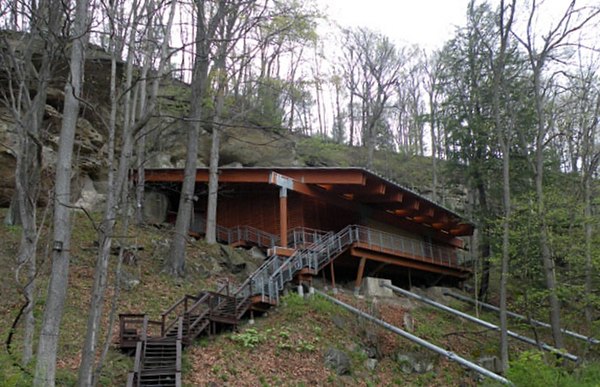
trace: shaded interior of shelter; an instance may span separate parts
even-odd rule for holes
[[[265,177],[276,173],[293,179],[301,189],[287,189],[285,206],[287,214],[284,232],[299,228],[329,232],[336,232],[349,225],[359,225],[367,231],[369,240],[385,237],[414,241],[422,246],[418,249],[440,250],[449,259],[429,262],[418,254],[409,254],[372,247],[370,243],[355,243],[316,275],[329,282],[352,283],[358,286],[362,277],[367,276],[391,279],[398,286],[445,285],[458,286],[472,274],[466,259],[457,260],[457,255],[467,256],[465,239],[472,235],[473,225],[451,211],[385,179],[359,168],[343,169],[293,168],[234,168],[221,170],[218,199],[217,224],[225,228],[249,226],[275,236],[283,235],[280,215],[282,208],[282,188]],[[183,176],[181,170],[148,170],[146,174],[146,191],[168,198],[168,221],[175,222]],[[197,176],[191,232],[198,237],[204,235],[207,201],[208,171],[200,169]],[[256,243],[250,240],[237,244],[249,247]],[[364,257],[363,268],[359,267]]]

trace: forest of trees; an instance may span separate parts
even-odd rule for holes
[[[175,276],[185,276],[185,248],[193,202],[199,135],[211,136],[209,200],[206,240],[214,244],[220,137],[223,128],[239,126],[306,135],[366,150],[361,165],[372,169],[375,152],[385,151],[431,158],[433,200],[443,201],[440,191],[454,171],[460,171],[478,231],[474,246],[478,264],[475,282],[481,299],[489,297],[492,286],[504,312],[508,298],[528,310],[547,310],[555,346],[562,348],[563,307],[585,310],[585,329],[592,333],[600,315],[600,255],[598,166],[600,162],[600,75],[599,6],[565,2],[557,17],[545,23],[545,2],[508,0],[497,2],[472,1],[465,11],[466,20],[438,51],[428,51],[415,46],[402,46],[378,32],[363,27],[327,27],[336,33],[320,37],[319,33],[327,18],[314,2],[295,0],[197,0],[193,2],[156,0],[37,0],[16,0],[0,5],[2,104],[11,113],[18,142],[14,197],[7,221],[23,225],[18,261],[24,299],[22,323],[26,332],[22,362],[26,366],[34,356],[37,239],[44,220],[35,210],[40,196],[41,153],[46,128],[43,122],[48,86],[61,64],[68,63],[52,200],[52,268],[36,353],[35,385],[47,386],[55,384],[56,350],[67,287],[72,204],[71,185],[74,134],[82,105],[94,110],[93,104],[83,98],[86,53],[92,44],[102,48],[110,58],[108,113],[101,118],[107,137],[108,192],[102,223],[98,228],[100,245],[79,379],[81,385],[94,385],[98,374],[99,326],[106,289],[110,252],[115,228],[142,221],[143,182],[148,122],[164,114],[158,99],[160,81],[168,76],[190,84],[190,102],[179,118],[187,126],[185,176],[167,270]],[[508,367],[507,338],[504,333],[500,350],[503,366]],[[139,187],[129,187],[128,172],[138,170]],[[135,218],[127,217],[128,200],[138,204]],[[501,312],[502,332],[506,333],[506,314]]]

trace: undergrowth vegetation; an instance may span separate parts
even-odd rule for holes
[[[280,306],[255,319],[254,326],[244,321],[237,331],[203,338],[186,350],[183,359],[185,385],[206,385],[211,382],[221,385],[394,385],[435,386],[492,384],[469,373],[460,367],[362,319],[319,296],[303,298],[292,291],[281,298]],[[220,253],[221,249],[208,246],[200,242],[190,244],[188,252],[188,276],[182,280],[176,280],[162,272],[164,255],[168,252],[169,229],[131,227],[122,242],[134,247],[135,264],[123,267],[129,278],[138,280],[139,284],[122,288],[116,307],[116,312],[146,312],[153,320],[184,294],[194,294],[202,289],[216,289],[218,281],[237,280],[225,272],[221,275],[209,277],[202,271],[208,257]],[[82,214],[76,214],[69,289],[60,338],[57,383],[64,386],[75,385],[94,269],[97,214],[90,219]],[[497,333],[485,330],[427,307],[404,308],[390,301],[358,300],[342,289],[339,298],[402,328],[408,312],[415,324],[413,333],[473,360],[483,356],[495,355],[497,348]],[[555,357],[533,351],[522,344],[511,342],[511,368],[506,376],[518,386],[597,386],[600,382],[600,365],[594,361],[578,366],[558,363]],[[0,339],[6,343],[14,320],[23,302],[14,275],[16,254],[20,233],[20,228],[0,226],[0,274],[4,280],[0,282]],[[31,386],[31,367],[23,370],[17,366],[20,356],[21,324],[17,324],[8,353],[5,344],[0,352],[0,386]],[[98,383],[103,386],[123,385],[133,362],[130,357],[110,349]],[[47,240],[44,232],[41,237],[36,316],[39,325],[42,314],[49,263],[45,256]],[[406,373],[399,354],[414,353],[431,359],[434,369],[421,373]],[[340,375],[324,364],[325,353],[332,348],[347,354],[350,364],[348,372]],[[598,351],[583,344],[569,342],[569,348],[575,353],[588,353],[593,360]],[[110,288],[104,309],[107,314],[111,309],[114,291]],[[111,260],[111,284],[116,266],[116,255]],[[104,339],[108,328],[107,316],[102,322]],[[113,327],[110,337],[112,349],[117,329]],[[495,315],[482,313],[484,319],[494,321]],[[515,329],[526,332],[530,327],[514,325]],[[541,337],[546,340],[548,334],[540,330]],[[461,307],[456,301],[452,306]]]

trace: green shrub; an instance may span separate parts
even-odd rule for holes
[[[231,335],[231,339],[235,342],[240,343],[245,348],[253,348],[266,340],[265,334],[258,332],[258,330],[254,328],[248,328],[243,332]]]
[[[29,386],[32,384],[32,377],[20,369],[14,364],[12,359],[6,353],[0,353],[0,386],[14,387]]]
[[[519,358],[511,362],[507,375],[508,379],[512,381],[516,386],[539,387],[559,386],[563,385],[560,380],[565,377],[565,372],[555,364],[548,364],[544,357],[544,353],[537,351],[526,351],[520,354]]]

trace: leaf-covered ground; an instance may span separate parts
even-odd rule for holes
[[[253,325],[243,322],[237,332],[225,332],[216,336],[203,338],[184,352],[184,381],[186,385],[250,386],[263,385],[410,385],[421,386],[476,385],[477,377],[456,364],[431,353],[392,333],[362,320],[318,296],[305,300],[290,292],[279,307],[271,310],[264,316],[257,316]],[[168,252],[169,229],[130,227],[121,242],[143,248],[135,252],[136,264],[123,266],[128,278],[139,279],[139,284],[131,289],[123,288],[116,306],[116,312],[147,312],[153,319],[184,294],[194,294],[203,289],[213,289],[223,280],[240,281],[242,277],[230,274],[226,267],[219,267],[213,257],[223,253],[223,249],[208,246],[199,241],[190,243],[188,251],[188,276],[182,280],[175,280],[162,272],[164,258]],[[398,297],[374,301],[356,298],[342,289],[338,297],[344,301],[400,327],[411,325],[415,334],[469,359],[495,354],[497,347],[497,333]],[[60,339],[57,385],[74,385],[76,381],[94,272],[96,232],[91,221],[80,213],[75,218],[69,286]],[[15,260],[20,234],[20,228],[1,225],[0,230],[0,294],[0,338],[4,344],[23,301],[15,274]],[[19,360],[23,326],[19,323],[13,333],[9,355],[5,344],[0,350],[0,385],[30,386],[31,378],[13,365]],[[111,346],[99,384],[104,386],[123,385],[133,360],[113,349],[118,328],[114,325],[109,340]],[[44,231],[40,243],[36,314],[38,325],[43,312],[44,296],[50,261],[46,256],[48,240]],[[403,353],[417,353],[430,359],[434,366],[432,370],[421,374],[404,372],[396,356]],[[580,385],[593,385],[600,380],[600,370],[597,378],[577,369],[571,374],[551,367],[536,377],[541,380],[549,374],[560,385],[574,381],[592,380]],[[339,375],[324,364],[324,355],[331,347],[340,350],[349,356],[351,365],[348,374]],[[114,293],[112,286],[116,260],[116,256],[111,256],[111,285],[107,293],[102,324],[105,340]],[[522,362],[515,365],[515,372],[528,369],[527,364],[549,364],[539,357],[526,355]],[[569,350],[579,354],[586,353],[595,359],[594,348],[569,340]],[[512,356],[515,360],[521,350],[532,349],[511,341]],[[208,278],[205,271],[209,261],[216,273]],[[375,357],[377,362],[373,370],[369,366],[369,357]],[[531,335],[529,327],[514,326],[522,332]],[[485,313],[486,320],[494,321],[494,316]],[[467,308],[457,302],[452,302],[455,307]],[[545,340],[548,332],[539,331]]]

